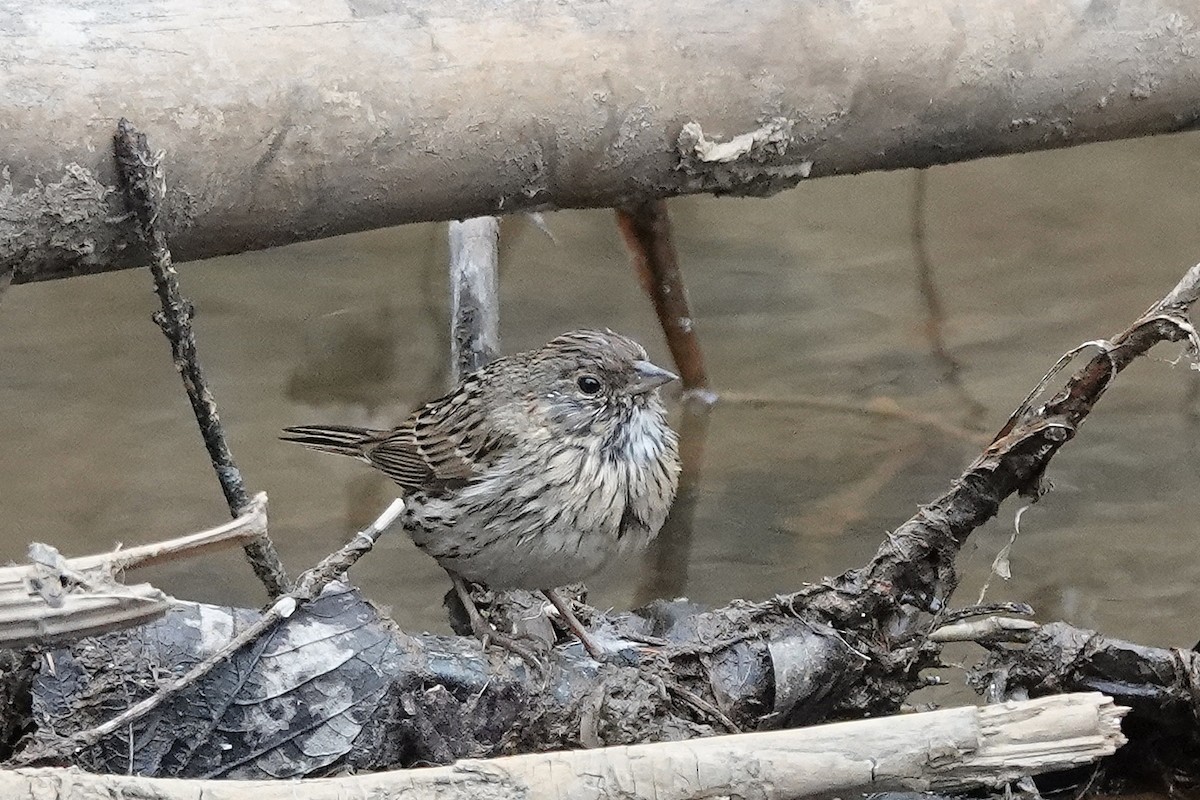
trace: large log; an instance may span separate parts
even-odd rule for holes
[[[274,0],[270,3],[190,3],[178,0],[0,2],[0,276],[15,269],[15,283],[140,264],[115,178],[110,145],[117,118],[127,116],[169,154],[168,232],[179,262],[418,220],[446,219],[548,207],[600,207],[687,193],[770,194],[816,176],[930,164],[1196,127],[1200,104],[1200,15],[1192,0],[1093,3],[1030,0],[1019,6],[963,0],[898,0],[886,3],[792,3],[785,0],[543,3],[536,0],[434,0],[414,5],[368,0]]]

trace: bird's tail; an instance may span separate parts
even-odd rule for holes
[[[295,442],[312,449],[359,458],[364,456],[363,444],[378,436],[379,431],[348,426],[323,426],[314,425],[289,427],[284,429],[284,435],[279,438],[285,441]]]

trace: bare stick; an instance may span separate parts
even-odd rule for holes
[[[643,602],[660,597],[672,597],[679,593],[686,582],[694,516],[703,464],[708,425],[708,411],[717,398],[710,385],[679,265],[666,202],[661,200],[647,200],[637,204],[615,209],[618,226],[643,289],[651,299],[674,363],[679,371],[683,387],[684,413],[680,438],[682,467],[678,495],[666,522],[651,546],[644,561],[646,566],[637,597]]]
[[[711,391],[701,348],[695,332],[693,319],[675,249],[666,202],[661,200],[649,200],[639,204],[616,209],[618,227],[632,257],[634,267],[645,291],[651,298],[674,362],[679,370],[686,398],[708,405],[715,401],[716,395]]]
[[[451,383],[456,385],[462,376],[480,368],[499,355],[499,309],[497,287],[499,220],[491,216],[449,222],[451,307]]]
[[[64,738],[43,748],[31,749],[16,760],[21,764],[27,765],[70,756],[81,749],[95,744],[106,736],[124,728],[155,709],[180,692],[197,682],[246,646],[254,642],[278,622],[289,617],[301,606],[312,601],[335,579],[346,571],[360,558],[372,549],[379,536],[393,524],[403,510],[403,501],[397,499],[367,528],[360,532],[344,546],[301,575],[293,590],[277,599],[256,622],[232,639],[217,652],[210,655],[182,676],[163,686],[153,695],[135,704],[105,723]]]
[[[170,342],[174,363],[181,376],[203,439],[232,516],[239,517],[250,504],[250,499],[228,446],[212,394],[205,380],[198,356],[191,321],[194,311],[191,303],[182,297],[161,216],[166,187],[161,155],[151,155],[145,135],[139,132],[126,119],[121,119],[114,140],[117,162],[130,208],[137,218],[140,233],[150,252],[150,266],[162,308],[153,318]],[[283,564],[265,531],[262,536],[244,546],[248,560],[272,598],[287,591],[287,579]]]

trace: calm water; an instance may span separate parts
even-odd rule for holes
[[[672,204],[681,257],[715,385],[731,397],[712,413],[691,539],[663,584],[635,565],[594,583],[595,602],[623,608],[657,590],[712,603],[788,590],[864,562],[886,532],[947,486],[978,450],[971,434],[995,430],[1059,354],[1084,340],[1115,334],[1200,259],[1200,136],[1183,135],[933,169],[924,175],[923,242],[914,240],[914,200],[921,178],[910,172],[816,181],[770,200],[685,199]],[[390,483],[355,462],[305,451],[274,438],[284,425],[316,421],[388,425],[445,385],[445,226],[423,224],[183,266],[183,289],[197,304],[199,343],[234,449],[251,489],[270,493],[273,537],[292,571],[311,565],[373,517],[389,500]],[[0,559],[22,559],[28,540],[43,540],[78,554],[189,532],[222,522],[227,516],[164,341],[148,317],[156,306],[148,273],[138,271],[10,289],[0,309]],[[1049,471],[1056,490],[1024,516],[1008,583],[993,579],[988,598],[1029,600],[1043,620],[1062,619],[1147,643],[1190,646],[1200,637],[1200,562],[1195,545],[1200,507],[1197,378],[1164,347],[1125,374]],[[601,324],[637,336],[658,359],[666,356],[652,312],[632,274],[609,212],[563,212],[546,217],[557,243],[520,221],[505,225],[502,321],[505,349],[533,347],[567,328]],[[444,574],[401,536],[391,536],[355,570],[355,578],[407,628],[444,630]],[[182,598],[256,605],[263,595],[238,552],[135,574]],[[975,601],[995,554],[1009,540],[1016,501],[968,544],[959,604]],[[854,411],[868,402],[885,402],[944,423],[940,426]]]

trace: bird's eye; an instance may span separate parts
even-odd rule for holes
[[[595,377],[591,375],[582,375],[577,380],[577,385],[580,391],[587,395],[596,395],[602,388],[600,381]]]

